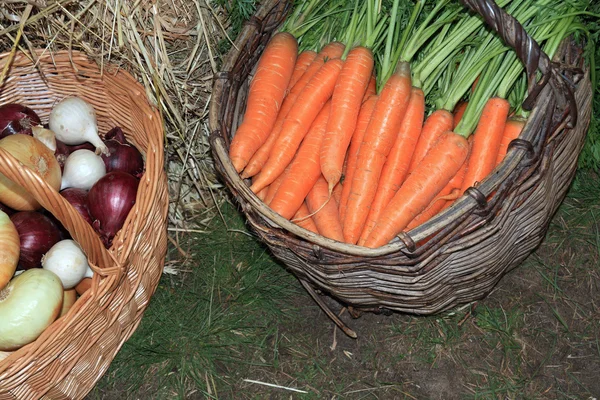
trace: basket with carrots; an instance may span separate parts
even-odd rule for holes
[[[285,263],[324,311],[350,336],[357,335],[327,307],[317,292],[322,292],[357,311],[396,311],[427,315],[486,296],[506,271],[516,266],[538,246],[573,177],[591,114],[591,86],[582,46],[578,16],[586,11],[583,1],[557,5],[549,0],[508,0],[418,1],[406,12],[396,0],[385,4],[379,1],[340,3],[312,1],[293,6],[285,2],[264,2],[244,28],[215,80],[210,112],[211,143],[217,168],[258,236]]]

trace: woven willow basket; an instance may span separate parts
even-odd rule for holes
[[[514,141],[504,162],[483,182],[467,191],[453,206],[421,226],[402,234],[388,245],[374,249],[340,243],[309,232],[279,216],[258,199],[235,171],[228,156],[229,143],[243,114],[249,75],[267,41],[289,11],[287,2],[266,1],[238,36],[235,46],[225,59],[223,71],[215,77],[210,114],[211,143],[217,169],[240,206],[254,232],[298,278],[306,290],[336,324],[352,337],[357,337],[325,304],[316,291],[325,293],[355,311],[396,311],[417,314],[430,314],[485,297],[505,273],[522,262],[541,243],[553,215],[564,197],[575,172],[578,155],[584,142],[591,114],[591,86],[587,73],[582,70],[580,49],[568,42],[563,43],[559,58],[551,62],[517,22],[490,0],[463,0],[466,6],[483,16],[486,21],[517,53],[525,65],[529,80],[529,95],[524,106],[533,109],[520,138]],[[539,70],[544,75],[539,81],[535,78]]]
[[[45,122],[53,105],[66,96],[77,95],[89,102],[96,110],[100,132],[104,133],[115,126],[121,126],[127,137],[144,155],[146,169],[140,183],[135,204],[122,229],[115,238],[112,247],[107,250],[91,227],[67,201],[30,170],[24,167],[6,151],[0,149],[0,172],[29,190],[42,205],[62,222],[87,255],[94,274],[91,289],[81,296],[68,313],[55,322],[34,342],[10,354],[0,362],[0,399],[82,399],[106,371],[118,350],[136,329],[161,276],[166,250],[166,216],[168,204],[167,184],[163,166],[163,129],[159,112],[148,103],[143,87],[129,74],[105,65],[103,76],[98,66],[79,53],[73,51],[72,60],[67,52],[49,54],[40,52],[37,68],[24,54],[16,54],[5,83],[0,89],[0,103],[19,102],[33,108]],[[4,53],[0,58],[0,70],[4,67],[8,57]]]

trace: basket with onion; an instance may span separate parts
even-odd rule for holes
[[[103,72],[83,55],[63,53],[45,55],[40,51],[37,67],[23,54],[17,54],[10,67],[9,77],[0,89],[0,399],[29,398],[82,398],[102,375],[121,345],[135,330],[161,275],[166,249],[166,217],[168,198],[163,162],[163,130],[159,113],[147,100],[142,86],[126,72],[109,69]],[[0,69],[9,61],[8,55],[0,55]]]

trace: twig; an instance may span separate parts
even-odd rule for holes
[[[278,388],[295,392],[302,393],[307,393],[309,392],[303,390],[287,387],[282,386],[263,382],[254,380],[246,379],[242,380],[246,382],[258,384],[270,387]]]
[[[29,4],[26,7],[21,17],[21,22],[8,58],[0,76],[0,86],[2,86],[6,77],[8,71],[11,65],[16,53],[17,47],[18,49],[18,44],[21,38],[25,24],[32,10],[33,6]]]

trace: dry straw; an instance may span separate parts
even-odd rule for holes
[[[107,63],[125,69],[144,85],[146,96],[158,107],[165,123],[165,154],[171,201],[169,216],[170,238],[177,245],[179,233],[202,229],[215,213],[213,207],[218,199],[220,185],[215,177],[207,137],[207,105],[210,98],[213,74],[220,63],[219,46],[228,41],[225,33],[228,28],[221,8],[210,1],[196,0],[0,0],[0,51],[8,52],[12,49],[16,38],[21,37],[16,48],[36,62],[34,48],[44,49],[44,54],[53,54],[60,50],[79,50],[98,63],[103,73]]]
[[[309,232],[279,216],[258,199],[236,172],[228,156],[228,146],[240,119],[239,104],[244,104],[248,86],[243,84],[274,29],[286,15],[286,1],[264,1],[254,17],[237,38],[236,45],[229,53],[215,82],[209,117],[215,165],[240,205],[254,231],[299,279],[303,286],[334,322],[350,336],[357,336],[324,302],[317,292],[328,294],[358,313],[362,311],[387,312],[391,310],[416,314],[431,314],[486,296],[506,272],[520,264],[541,242],[553,215],[565,195],[576,169],[578,155],[583,145],[591,113],[591,85],[587,72],[581,71],[581,50],[568,41],[562,45],[560,64],[552,63],[516,21],[502,11],[490,0],[462,0],[469,6],[481,14],[526,63],[526,69],[530,82],[530,100],[537,99],[520,138],[512,143],[505,162],[476,188],[472,188],[450,208],[421,226],[401,235],[388,245],[374,249],[340,243]],[[536,83],[538,69],[544,74],[544,79]],[[573,98],[569,82],[576,82]]]

